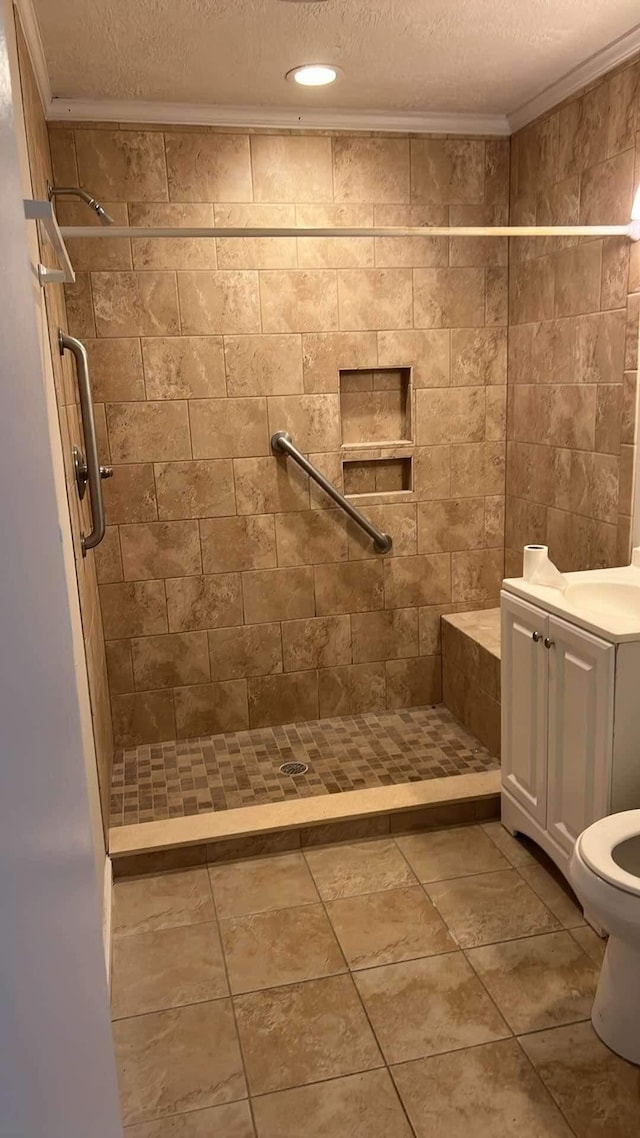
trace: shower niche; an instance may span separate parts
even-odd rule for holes
[[[411,496],[413,488],[413,417],[411,367],[389,367],[374,369],[347,369],[339,371],[343,478],[345,494],[351,497]]]

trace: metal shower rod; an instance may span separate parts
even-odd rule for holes
[[[601,237],[620,236],[640,241],[640,222],[633,221],[625,225],[487,226],[382,227],[292,227],[272,228],[244,227],[240,228],[204,227],[60,226],[60,233],[65,239],[74,238],[106,239],[117,238],[235,238],[304,237],[540,237]]]

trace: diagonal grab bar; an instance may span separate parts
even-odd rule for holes
[[[392,537],[378,529],[354,506],[343,495],[295,446],[287,431],[278,431],[271,437],[271,446],[275,453],[288,455],[320,486],[323,491],[337,503],[347,515],[371,537],[377,552],[386,553],[392,549]]]

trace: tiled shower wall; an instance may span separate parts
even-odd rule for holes
[[[461,239],[290,239],[155,240],[70,242],[79,281],[66,295],[71,329],[89,345],[104,460],[113,463],[116,475],[105,487],[108,533],[98,563],[116,743],[130,744],[437,701],[440,697],[439,613],[495,603],[503,570],[504,467],[507,348],[507,242]],[[134,225],[309,226],[498,223],[508,216],[508,140],[349,136],[50,124],[56,178],[89,187],[119,221]],[[373,424],[363,424],[362,444],[373,426],[378,456],[400,453],[413,459],[412,490],[380,491],[362,507],[394,540],[393,554],[383,558],[295,468],[270,453],[270,433],[283,428],[339,486],[343,477],[338,369],[373,371],[412,368],[412,438],[399,448],[385,447],[384,403]],[[86,222],[86,211],[61,203],[58,214],[64,221]]]
[[[68,329],[62,285],[48,285],[44,293],[60,433],[60,440],[64,462],[71,529],[73,537],[92,716],[103,824],[106,832],[108,827],[113,751],[113,739],[103,633],[94,555],[91,551],[84,559],[80,547],[80,536],[90,528],[86,503],[81,505],[77,494],[71,457],[72,445],[82,446],[77,387],[72,361],[68,353],[62,360],[57,347],[58,328]],[[27,48],[19,23],[16,18],[16,29],[23,111],[33,198],[46,200],[47,182],[53,181],[51,157],[46,123]],[[46,243],[41,249],[42,263],[54,265],[54,256]]]
[[[563,571],[628,563],[630,547],[636,414],[638,319],[640,312],[640,247],[624,238],[512,240],[510,252],[509,389],[507,481],[506,569],[509,576],[521,573],[523,543],[545,542]],[[518,133],[511,140],[511,224],[627,224],[630,214],[633,190],[640,180],[640,64],[637,59]]]

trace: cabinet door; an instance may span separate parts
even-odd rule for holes
[[[544,828],[546,821],[547,775],[547,735],[548,653],[544,647],[544,637],[548,635],[548,618],[544,612],[503,592],[501,602],[502,744],[502,784]]]
[[[571,852],[576,839],[584,828],[608,812],[609,784],[612,752],[615,650],[613,646],[557,618],[549,617],[549,635],[550,645],[545,654],[549,661],[549,758],[547,828],[550,834],[567,852]]]

